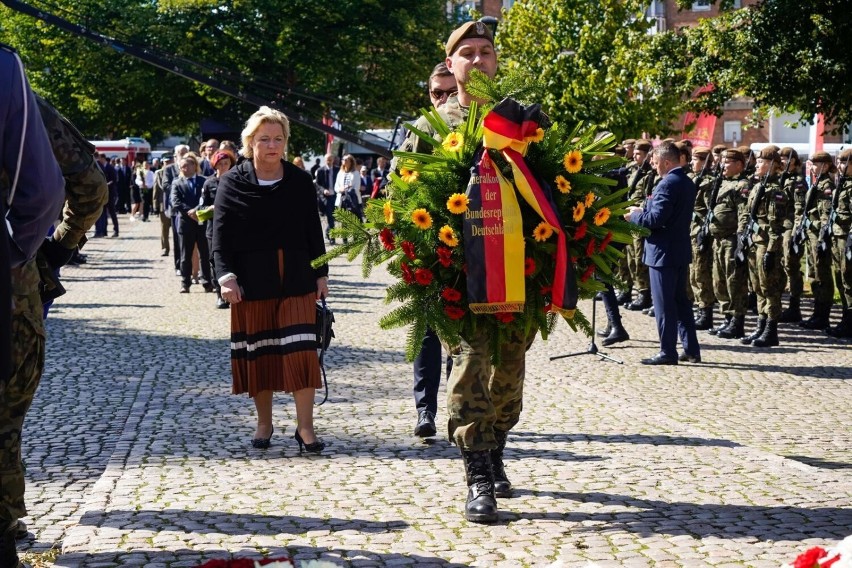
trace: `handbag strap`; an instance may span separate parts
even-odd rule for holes
[[[329,391],[328,384],[324,362],[324,358],[326,351],[326,346],[325,335],[327,327],[328,310],[327,309],[325,298],[321,298],[322,312],[322,318],[321,327],[323,335],[320,345],[319,363],[323,379],[324,389],[324,398],[315,406],[320,406],[328,400]]]

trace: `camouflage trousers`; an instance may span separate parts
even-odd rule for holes
[[[804,288],[804,282],[801,265],[803,250],[796,254],[791,250],[792,230],[787,230],[784,234],[782,247],[783,248],[784,285],[785,287],[788,283],[791,296],[801,298]]]
[[[832,264],[832,253],[829,251],[821,255],[818,247],[820,238],[817,231],[812,230],[808,230],[807,234],[806,249],[808,257],[808,264],[807,275],[811,289],[815,302],[831,305],[834,300],[834,286]]]
[[[848,309],[852,309],[852,260],[848,260],[845,255],[846,241],[846,236],[832,236],[832,246],[833,263],[835,275],[835,282],[840,292],[841,302],[844,310]]]
[[[689,271],[690,286],[693,292],[694,300],[696,300],[699,308],[708,308],[712,307],[716,300],[713,288],[713,255],[712,246],[708,246],[703,252],[699,252],[697,244],[693,239],[692,246],[693,259]]]
[[[747,265],[738,266],[735,260],[736,240],[736,235],[728,237],[714,237],[713,242],[713,271],[712,269],[715,296],[720,303],[720,312],[726,315],[739,316],[745,315],[747,304]]]
[[[535,339],[537,330],[533,330],[528,337],[516,336],[501,346],[501,363],[497,367],[491,364],[489,352],[490,337],[481,331],[452,348],[445,347],[453,360],[453,368],[447,384],[448,408],[448,437],[461,449],[467,451],[491,450],[496,447],[495,431],[507,432],[517,424],[522,409],[523,387],[525,375],[525,355]]]
[[[12,316],[12,375],[9,383],[2,387],[2,403],[0,407],[0,525],[26,516],[27,512],[24,500],[25,485],[23,464],[21,457],[21,439],[24,419],[33,399],[43,371],[45,358],[45,332],[43,320],[43,308],[37,288],[31,288],[32,292],[27,294],[17,271],[13,271],[13,284],[14,304]],[[32,274],[28,274],[25,280],[29,280]]]
[[[650,290],[650,279],[648,267],[644,263],[643,259],[644,243],[644,238],[634,238],[632,244],[628,244],[625,250],[627,256],[628,266],[633,283],[636,290],[641,292]]]
[[[629,292],[632,288],[633,283],[629,268],[627,255],[625,254],[619,261],[616,267],[615,272],[617,278],[619,282],[623,283],[623,288],[618,289]]]
[[[758,315],[768,316],[768,319],[778,321],[782,310],[781,299],[784,288],[784,275],[781,263],[780,254],[776,254],[773,264],[765,270],[763,264],[763,259],[767,249],[766,244],[757,244],[749,251],[748,260],[751,285],[757,296],[757,305]]]

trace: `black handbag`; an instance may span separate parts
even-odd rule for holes
[[[317,347],[320,351],[319,358],[319,362],[325,391],[323,399],[316,405],[319,406],[323,404],[327,401],[329,392],[327,378],[324,363],[324,355],[330,344],[331,340],[335,335],[333,329],[333,324],[335,320],[333,312],[327,305],[324,299],[316,302],[316,316],[317,327],[316,331]]]

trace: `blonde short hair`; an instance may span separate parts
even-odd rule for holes
[[[265,123],[279,124],[283,130],[285,148],[289,139],[289,121],[285,115],[279,111],[266,106],[262,106],[248,119],[241,134],[242,148],[240,152],[245,157],[249,159],[253,159],[253,151],[251,147],[251,141],[254,135],[260,126]]]
[[[178,166],[185,161],[193,161],[196,167],[194,174],[200,173],[200,163],[199,156],[193,152],[188,152],[177,160]],[[183,177],[183,171],[179,174]]]

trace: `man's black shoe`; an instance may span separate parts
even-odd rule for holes
[[[180,293],[189,293],[190,291],[188,286],[181,286]]]
[[[426,410],[420,411],[417,424],[414,430],[414,434],[419,437],[424,438],[435,436],[437,432],[433,414]]]
[[[645,365],[678,365],[678,359],[672,359],[668,358],[661,354],[658,354],[653,357],[644,359],[640,362]]]
[[[683,362],[696,363],[700,363],[701,359],[700,355],[698,356],[690,355],[683,351],[679,356],[678,361]]]

